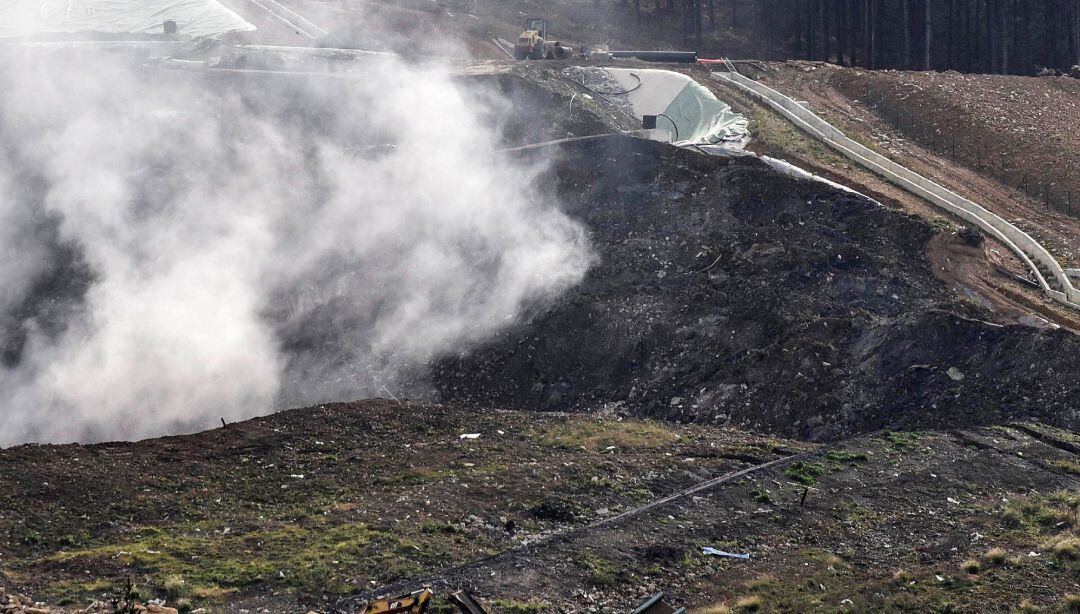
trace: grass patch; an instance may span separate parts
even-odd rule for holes
[[[785,475],[797,482],[807,486],[811,486],[816,482],[816,478],[826,473],[825,467],[819,463],[815,463],[803,461],[796,461],[785,470]]]
[[[736,602],[734,609],[737,612],[760,612],[763,606],[763,601],[761,597],[755,595],[753,596],[743,597]]]
[[[773,502],[772,498],[767,491],[760,489],[751,490],[750,495],[753,501],[762,504],[769,504]]]
[[[247,532],[216,533],[211,524],[148,528],[137,532],[134,540],[57,553],[42,560],[41,564],[62,564],[91,568],[100,563],[140,569],[145,578],[143,585],[156,594],[174,598],[216,599],[249,586],[270,584],[318,594],[348,595],[355,591],[355,578],[359,576],[391,580],[416,574],[450,552],[457,537],[447,533],[451,526],[446,523],[431,523],[415,529],[413,542],[407,533],[390,534],[376,530],[363,523],[315,524],[309,521],[302,524],[279,524]],[[424,548],[418,550],[412,544],[423,541]],[[74,594],[88,592],[84,590],[71,590]]]
[[[1080,539],[1072,537],[1068,537],[1058,541],[1052,545],[1052,549],[1053,555],[1058,559],[1074,561],[1080,560]]]
[[[1070,460],[1054,460],[1046,463],[1049,468],[1058,470],[1075,475],[1080,475],[1080,464]]]
[[[534,600],[528,601],[497,599],[492,602],[495,607],[495,611],[507,614],[540,614],[549,610],[550,606],[547,602]]]
[[[1008,558],[1008,554],[1004,549],[998,548],[994,548],[987,551],[982,557],[985,562],[992,566],[1001,566],[1005,564]]]
[[[610,587],[616,585],[619,579],[619,571],[615,565],[609,560],[599,557],[590,555],[586,555],[578,559],[578,563],[587,573],[586,581],[590,584],[597,587]]]
[[[456,534],[461,532],[461,529],[455,524],[445,521],[424,521],[421,526],[421,532],[429,534]]]
[[[665,426],[649,422],[626,420],[622,421],[604,420],[578,419],[557,424],[544,426],[535,431],[535,437],[541,444],[562,449],[583,449],[595,451],[603,451],[612,446],[618,450],[630,450],[653,449],[669,445],[678,438],[677,434]]]
[[[977,575],[981,570],[981,564],[978,560],[974,559],[970,559],[963,562],[960,567],[966,573],[970,575]]]
[[[916,432],[899,433],[888,430],[884,430],[878,438],[889,444],[892,448],[897,450],[910,449],[919,445],[920,434]]]
[[[843,166],[849,164],[847,160],[822,143],[803,135],[789,122],[766,109],[756,106],[750,116],[749,128],[757,144],[773,148],[802,157],[811,158],[822,163]]]
[[[730,607],[725,604],[716,604],[716,605],[701,607],[689,610],[689,614],[731,614],[732,611]]]
[[[833,450],[827,452],[825,457],[827,461],[839,464],[856,464],[869,461],[865,453],[840,450]]]

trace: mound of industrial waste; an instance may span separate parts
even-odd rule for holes
[[[724,159],[654,143],[622,137],[561,145],[550,178],[571,215],[585,221],[600,261],[575,289],[500,338],[438,365],[435,381],[443,401],[540,410],[609,411],[674,420],[731,424],[821,441],[881,428],[956,427],[1030,416],[1062,425],[1076,425],[1077,393],[1075,375],[1080,367],[1080,339],[1068,332],[998,324],[990,312],[958,298],[933,276],[925,247],[935,231],[930,224],[821,183],[785,177],[754,158]]]

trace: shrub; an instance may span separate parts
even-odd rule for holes
[[[971,575],[975,575],[979,573],[981,569],[981,565],[978,560],[972,559],[964,561],[961,565],[961,569],[965,572]]]
[[[1064,611],[1071,613],[1080,613],[1080,594],[1067,594],[1064,599]]]

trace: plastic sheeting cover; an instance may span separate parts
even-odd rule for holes
[[[626,90],[636,116],[658,115],[657,128],[667,128],[672,132],[675,144],[703,144],[743,147],[749,140],[748,120],[740,114],[734,112],[729,105],[717,99],[711,91],[686,75],[672,71],[656,69],[640,69],[606,68],[607,72]]]
[[[163,33],[163,22],[171,20],[177,23],[178,34],[191,37],[215,36],[233,31],[251,31],[257,28],[215,0],[0,0],[0,38],[28,36],[43,34],[92,32],[117,33]]]

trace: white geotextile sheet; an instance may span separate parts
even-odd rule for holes
[[[644,115],[658,115],[664,118],[656,124],[660,129],[675,123],[675,144],[724,144],[730,147],[744,147],[750,139],[747,119],[732,110],[730,106],[716,98],[712,92],[685,74],[659,69],[629,69],[608,67],[604,69],[627,91],[627,98],[633,106],[635,115],[640,118]]]
[[[0,0],[0,38],[28,36],[46,34],[92,32],[115,33],[163,33],[164,21],[176,21],[179,35],[191,37],[215,36],[229,32],[256,30],[254,26],[215,0]]]

